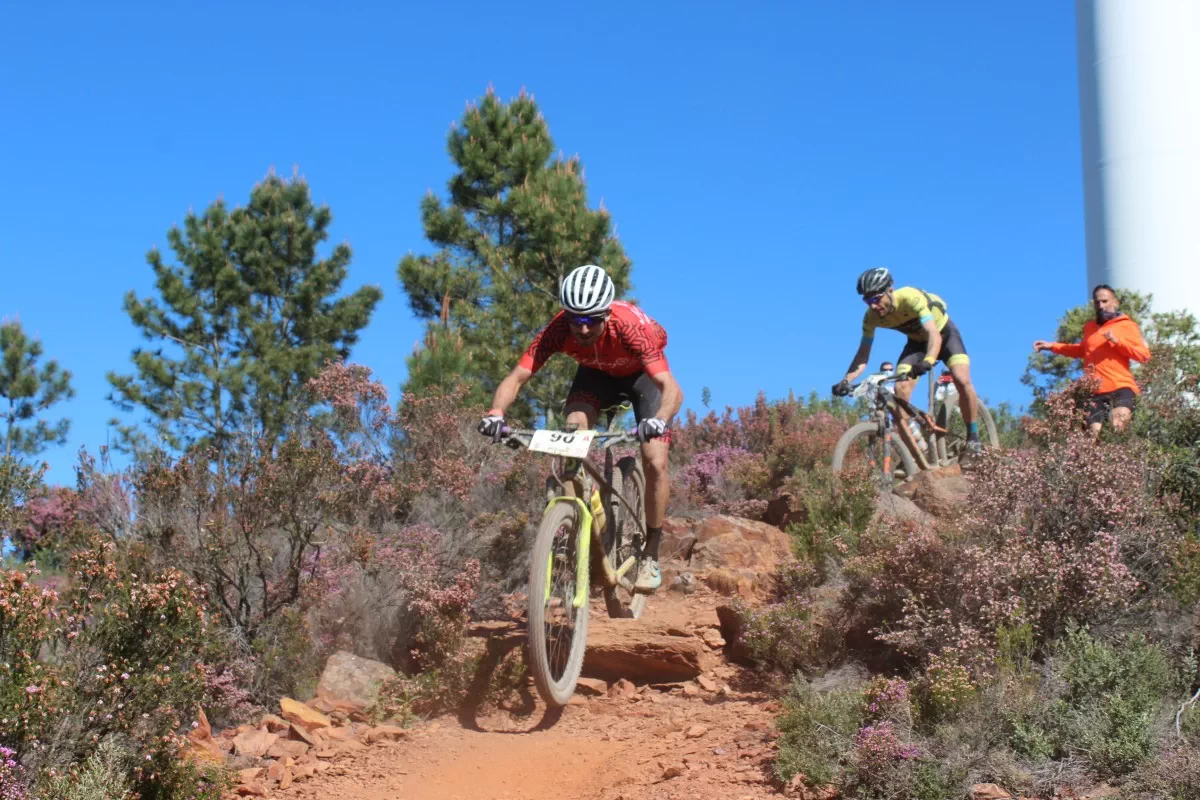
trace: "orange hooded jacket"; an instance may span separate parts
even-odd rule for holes
[[[1142,363],[1150,361],[1150,352],[1136,323],[1125,314],[1121,314],[1101,326],[1094,320],[1088,321],[1084,327],[1082,341],[1076,344],[1052,343],[1051,350],[1054,354],[1083,359],[1085,370],[1094,374],[1101,381],[1096,392],[1102,394],[1125,388],[1131,389],[1135,394],[1141,393],[1130,370],[1130,359]],[[1104,335],[1105,331],[1111,333],[1116,337],[1116,343],[1111,343]]]

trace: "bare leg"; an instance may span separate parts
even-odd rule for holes
[[[599,412],[589,404],[583,403],[572,403],[565,408],[567,425],[574,425],[581,430],[589,430],[595,427]]]
[[[978,418],[977,408],[978,404],[978,398],[971,381],[969,363],[960,363],[949,367],[950,372],[961,399],[959,405],[964,421],[968,426]]]
[[[668,464],[669,445],[660,439],[655,439],[641,445],[641,457],[646,480],[646,496],[645,500],[646,522],[648,528],[660,529],[664,521],[669,495]]]
[[[646,479],[646,493],[645,502],[647,537],[645,548],[646,559],[641,564],[635,586],[639,591],[656,591],[661,583],[661,573],[658,562],[663,523],[669,494],[668,461],[668,444],[659,438],[641,444],[642,465]]]
[[[1117,406],[1112,409],[1111,414],[1111,421],[1114,431],[1121,432],[1125,430],[1131,420],[1132,414],[1131,409],[1121,406]]]

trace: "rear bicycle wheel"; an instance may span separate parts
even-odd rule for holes
[[[938,401],[933,415],[937,426],[946,430],[946,434],[936,434],[937,455],[940,465],[946,465],[956,462],[966,442],[966,425],[963,419],[957,396],[948,401],[944,400]],[[986,406],[981,400],[977,405],[981,434],[981,439],[984,449],[999,449],[998,433],[992,416]]]
[[[607,508],[609,524],[605,536],[605,552],[614,570],[618,570],[630,560],[634,560],[623,575],[634,581],[640,568],[644,546],[643,533],[645,522],[645,476],[639,461],[634,456],[627,456],[617,462],[612,481],[614,488],[636,512],[632,511],[614,497]],[[615,587],[604,586],[605,605],[610,617],[640,618],[649,595],[630,591],[619,585]]]
[[[890,470],[885,470],[885,466],[889,461],[885,459],[884,440],[879,434],[879,424],[875,422],[862,422],[848,429],[837,442],[833,453],[832,470],[836,475],[848,466],[857,463],[866,463],[872,475],[878,477],[881,488],[889,489],[893,484],[915,476],[919,470],[913,457],[896,435],[891,438]]]
[[[574,502],[562,501],[553,504],[546,513],[538,530],[531,557],[528,604],[530,665],[539,693],[548,705],[564,707],[574,692],[581,669],[586,646],[589,606],[587,598],[580,608],[575,608],[577,551],[579,542],[580,509]]]

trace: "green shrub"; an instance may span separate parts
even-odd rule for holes
[[[71,556],[68,585],[60,595],[33,582],[36,575],[23,572],[0,572],[0,584],[9,590],[6,604],[0,611],[0,654],[6,673],[0,684],[0,741],[10,743],[35,781],[66,772],[95,755],[100,759],[71,774],[76,782],[63,784],[63,792],[78,784],[86,788],[103,783],[107,776],[125,768],[125,783],[107,781],[116,798],[129,786],[145,800],[176,797],[164,788],[164,780],[180,771],[177,754],[185,723],[193,718],[205,694],[201,656],[207,635],[202,592],[182,573],[170,569],[144,576],[130,571],[113,541],[95,533]],[[196,795],[213,782],[204,776],[187,782],[187,796]],[[99,742],[119,742],[122,750],[138,755],[132,760],[119,759],[115,743],[97,754]]]
[[[782,490],[791,496],[791,505],[799,509],[795,515],[799,519],[787,527],[797,556],[815,565],[823,579],[831,567],[857,552],[858,542],[873,518],[875,510],[876,488],[865,469],[852,467],[835,476],[827,465],[819,464],[806,471],[798,472],[785,483]]]
[[[1039,701],[1007,715],[1008,744],[1018,753],[1035,761],[1079,755],[1093,772],[1103,776],[1124,776],[1154,755],[1153,723],[1155,716],[1164,710],[1164,704],[1180,688],[1180,677],[1163,648],[1132,635],[1112,644],[1092,635],[1086,629],[1075,628],[1054,644],[1049,668],[1051,680],[1045,685],[1058,688],[1054,695],[1043,694]]]
[[[784,701],[784,712],[778,723],[780,733],[775,768],[778,777],[785,782],[802,773],[809,785],[821,787],[839,780],[846,763],[845,756],[853,750],[854,740],[864,720],[864,703],[862,693],[855,691],[837,691],[820,694],[802,681],[796,681]]]
[[[115,738],[109,737],[103,740],[97,748],[80,767],[67,774],[54,778],[41,793],[42,800],[132,800],[133,792],[129,776],[134,758],[129,752],[117,744]]]
[[[844,650],[843,635],[839,627],[832,620],[818,618],[813,598],[813,589],[821,580],[816,570],[807,562],[800,561],[782,565],[773,578],[772,602],[762,607],[751,607],[736,597],[731,606],[739,618],[737,639],[739,650],[760,669],[777,671],[789,676],[798,671],[810,672],[834,662]]]

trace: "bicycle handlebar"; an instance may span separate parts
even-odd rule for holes
[[[918,380],[909,372],[898,374],[885,377],[875,381],[875,385],[880,385],[886,383],[894,383],[911,380]],[[864,385],[869,383],[869,381],[861,381],[857,383],[849,385],[849,389],[852,391]]]
[[[612,446],[626,442],[637,441],[637,429],[625,430],[627,431],[609,432],[596,432],[595,441],[600,442],[605,446]],[[537,431],[533,430],[512,428],[506,425],[501,427],[500,436],[501,440],[517,437],[531,437]]]

